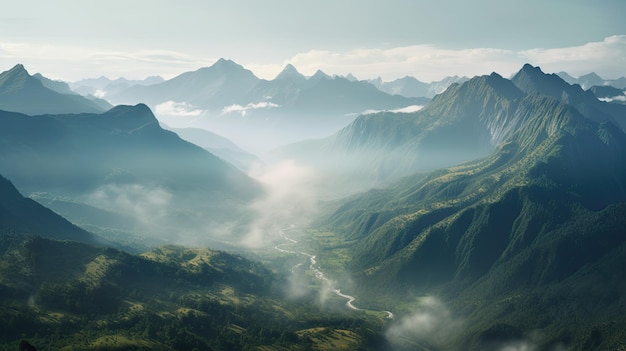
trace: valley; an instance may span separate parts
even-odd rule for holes
[[[43,350],[542,350],[621,349],[626,345],[624,303],[626,242],[626,105],[599,99],[593,92],[526,63],[508,79],[497,73],[485,75],[434,82],[430,87],[407,79],[386,84],[318,73],[306,78],[290,64],[273,80],[260,79],[235,61],[220,59],[214,65],[166,79],[138,81],[85,80],[74,86],[91,93],[109,87],[113,106],[91,105],[80,95],[66,93],[70,85],[29,74],[21,64],[0,75],[0,350],[13,350],[23,339]],[[437,93],[425,97],[390,95],[407,84]],[[66,107],[39,113],[48,106],[48,98]],[[237,141],[220,135],[219,131],[239,132]],[[164,105],[181,108],[163,114]],[[4,106],[2,88],[11,93]]]

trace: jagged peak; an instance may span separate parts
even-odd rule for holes
[[[322,71],[323,70],[318,69],[314,75],[309,78],[311,80],[327,79],[331,79],[331,77],[327,74]]]
[[[531,75],[539,75],[539,74],[543,75],[544,73],[539,66],[532,66],[531,64],[527,63],[523,65],[523,66],[517,74],[523,73]]]
[[[132,105],[118,105],[114,107],[105,113],[111,113],[116,114],[120,113],[137,112],[153,114],[151,110],[147,105],[143,103],[138,103],[140,104]]]
[[[243,67],[232,60],[223,58],[219,58],[212,66],[213,67],[239,67],[243,68]]]
[[[23,64],[17,64],[9,71],[24,71],[28,72],[27,71]]]
[[[15,76],[18,75],[25,75],[30,76],[30,75],[26,69],[22,64],[17,64],[9,70],[3,73]]]
[[[451,84],[443,93],[438,95],[433,101],[439,101],[444,102],[447,100],[451,99],[451,95],[464,94],[486,96],[488,90],[505,97],[508,99],[513,99],[523,95],[522,91],[509,80],[504,78],[496,72],[492,72],[490,75],[476,76],[464,82]]]
[[[283,69],[276,77],[275,79],[291,79],[295,78],[298,79],[305,78],[292,64],[288,63]]]
[[[538,67],[534,67],[529,64],[525,64],[519,72],[512,77],[511,81],[519,88],[526,93],[538,94],[543,94],[561,98],[562,93],[567,90],[568,91],[572,89],[569,83],[556,74],[546,74]],[[578,90],[583,91],[578,86]]]
[[[600,77],[597,73],[593,72],[589,73],[581,76],[580,75],[578,79],[580,80],[587,79],[600,80],[604,80],[604,79]]]

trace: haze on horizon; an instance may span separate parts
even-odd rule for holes
[[[502,1],[486,0],[472,1],[414,1],[394,0],[385,2],[356,0],[304,2],[272,0],[262,2],[247,0],[209,2],[197,1],[176,2],[165,0],[123,2],[119,0],[86,3],[67,0],[52,2],[33,0],[5,4],[0,20],[0,66],[5,70],[21,62],[32,72],[40,72],[47,77],[69,81],[105,75],[110,78],[140,79],[152,75],[160,75],[167,79],[184,72],[212,65],[220,57],[234,60],[262,78],[271,79],[289,62],[305,75],[312,75],[318,68],[329,74],[353,74],[360,79],[381,78],[391,80],[409,75],[427,82],[441,79],[448,75],[470,76],[498,72],[504,75],[514,73],[525,62],[540,66],[547,72],[565,71],[576,76],[594,71],[606,79],[623,76],[626,65],[626,24],[620,16],[626,12],[626,2],[618,0],[588,1]]]

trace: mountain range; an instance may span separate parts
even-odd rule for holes
[[[103,76],[100,77],[84,79],[69,83],[64,83],[74,92],[83,95],[97,95],[100,97],[106,97],[110,95],[113,95],[134,85],[149,85],[161,83],[165,80],[159,76],[154,76],[148,77],[142,80],[131,80],[123,78],[118,78],[113,80]]]
[[[0,347],[10,348],[19,342],[18,335],[55,349],[266,349],[517,350],[599,350],[624,348],[626,337],[626,315],[623,292],[626,287],[626,105],[604,101],[615,92],[591,75],[583,78],[595,84],[587,89],[527,64],[508,80],[496,73],[454,83],[428,101],[383,93],[368,82],[318,73],[307,78],[289,64],[273,81],[261,80],[233,61],[221,60],[214,65],[152,85],[128,87],[108,97],[133,102],[97,112],[58,112],[54,109],[91,102],[68,91],[67,84],[28,74],[21,64],[0,75],[0,104],[46,112],[29,114],[0,110]],[[302,188],[278,175],[287,190],[277,196],[228,162],[244,169],[257,160],[228,140],[204,130],[171,128],[177,133],[163,129],[149,107],[134,100],[144,100],[167,118],[186,124],[243,131],[276,144],[350,124],[326,138],[295,143],[276,150],[272,156],[306,166],[316,180]],[[285,230],[267,235],[267,247],[249,254],[270,266],[210,249],[158,245],[172,243],[196,246],[235,245],[257,220],[254,209],[282,214],[283,207],[294,207],[298,217],[308,213],[301,192],[325,198],[311,228],[303,228],[298,238]],[[339,313],[324,302],[335,280],[345,292],[354,289],[360,311],[342,307]],[[291,295],[299,271],[305,284],[297,298]],[[335,302],[351,297],[337,289]],[[322,286],[318,295],[310,292],[311,286]],[[415,84],[406,78],[396,86]],[[284,136],[271,130],[285,127]]]
[[[626,260],[626,137],[623,130],[613,122],[620,116],[609,116],[578,86],[569,86],[556,76],[543,74],[537,67],[527,65],[509,81],[496,74],[474,78],[461,85],[451,86],[447,92],[435,98],[429,107],[444,106],[448,116],[455,116],[456,108],[467,111],[466,119],[444,120],[442,124],[462,126],[466,134],[440,133],[438,137],[450,141],[476,130],[496,148],[487,157],[430,173],[411,175],[389,186],[344,200],[322,222],[325,230],[341,234],[349,248],[341,257],[352,257],[348,264],[363,290],[379,292],[372,299],[390,295],[410,301],[417,295],[439,296],[463,322],[463,328],[449,331],[439,339],[404,333],[399,346],[419,348],[498,350],[511,344],[540,349],[559,347],[577,349],[615,349],[623,342],[624,310],[621,297],[626,277],[621,267]],[[416,122],[427,117],[421,111],[411,116]],[[471,129],[468,120],[481,128]]]
[[[11,179],[20,191],[31,196],[79,224],[109,223],[103,227],[95,228],[101,235],[111,228],[145,234],[145,239],[177,240],[177,235],[184,232],[190,240],[206,241],[212,230],[237,217],[247,205],[263,192],[261,186],[236,168],[201,148],[183,140],[172,132],[163,130],[148,107],[142,104],[134,106],[118,106],[102,114],[81,114],[29,116],[0,110],[0,173]]]
[[[65,85],[61,82],[52,81],[40,75],[31,76],[24,67],[23,65],[19,64],[7,71],[0,73],[0,109],[32,115],[42,114],[93,113],[103,112],[112,106],[105,101],[88,99],[82,96],[69,91]]]
[[[406,77],[387,82],[384,82],[379,76],[379,78],[367,81],[375,86],[382,91],[386,92],[393,95],[399,95],[409,97],[426,97],[431,98],[438,94],[442,93],[449,86],[454,83],[461,83],[466,81],[470,78],[454,76],[447,77],[440,81],[434,81],[430,83],[425,83],[420,81],[414,77],[406,76]]]
[[[626,77],[622,77],[615,79],[603,79],[597,74],[593,72],[575,78],[565,72],[560,72],[556,74],[569,84],[577,84],[581,86],[584,90],[587,90],[594,86],[603,86],[607,85],[615,87],[619,89],[626,89]]]
[[[164,127],[179,135],[183,139],[201,147],[202,147],[214,155],[221,158],[245,172],[249,171],[253,166],[263,163],[258,157],[251,154],[242,149],[231,141],[221,136],[204,129],[198,128],[170,128]]]
[[[145,103],[154,109],[160,120],[175,128],[186,127],[204,128],[224,136],[249,149],[266,149],[298,140],[328,135],[349,123],[360,113],[367,110],[397,109],[412,105],[423,105],[429,100],[425,98],[411,98],[390,95],[379,90],[367,82],[353,81],[340,77],[331,77],[320,71],[308,78],[299,73],[293,66],[289,65],[273,80],[261,80],[250,71],[230,60],[221,59],[211,66],[185,73],[164,82],[148,86],[135,86],[106,98],[113,103]]]
[[[348,126],[327,138],[296,143],[277,149],[274,154],[277,159],[290,158],[318,169],[330,179],[343,179],[356,190],[387,183],[395,179],[418,172],[430,171],[489,155],[499,144],[508,139],[524,119],[536,112],[534,104],[521,104],[525,97],[529,99],[534,96],[550,96],[579,110],[586,118],[600,122],[609,121],[622,128],[626,128],[626,108],[622,105],[599,101],[592,92],[582,90],[580,86],[568,84],[554,74],[545,74],[537,67],[525,65],[510,81],[495,73],[488,76],[476,77],[464,83],[451,85],[446,91],[434,97],[428,105],[417,112],[407,113],[382,112],[360,116]]]

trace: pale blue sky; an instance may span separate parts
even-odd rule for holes
[[[161,0],[90,1],[68,0],[23,0],[4,4],[0,19],[0,71],[20,62],[30,70],[55,78],[69,80],[102,75],[136,78],[157,74],[167,77],[211,64],[220,57],[230,58],[250,69],[260,77],[271,78],[289,61],[307,75],[320,68],[331,74],[346,74],[350,72],[363,79],[381,76],[387,80],[409,75],[428,81],[454,74],[469,75],[488,73],[494,70],[507,75],[527,61],[556,71],[565,70],[574,75],[595,71],[606,76],[626,75],[626,38],[619,35],[626,35],[626,0],[481,0],[437,1],[407,0],[328,0],[306,1],[284,0],[175,1]]]

